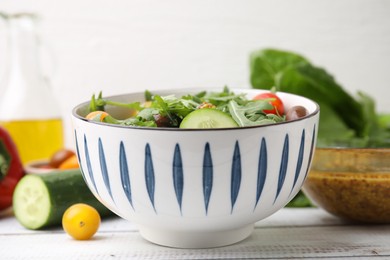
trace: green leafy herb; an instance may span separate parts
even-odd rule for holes
[[[126,103],[116,102],[104,99],[103,100],[102,93],[103,92],[100,92],[98,97],[96,100],[95,95],[92,96],[89,107],[89,112],[98,111],[105,111],[105,107],[108,105],[122,107],[130,109],[138,110],[142,109],[140,105],[140,102]]]
[[[89,108],[90,112],[95,111],[104,111],[107,105],[131,109],[137,111],[136,115],[124,120],[118,120],[110,115],[104,117],[103,122],[115,124],[134,126],[143,126],[156,127],[161,126],[178,127],[183,119],[192,112],[198,109],[206,108],[211,108],[219,110],[229,115],[236,121],[239,126],[249,126],[275,123],[280,122],[285,120],[284,116],[279,116],[271,114],[265,114],[262,110],[273,109],[268,100],[248,100],[244,93],[235,94],[226,87],[220,92],[209,92],[203,91],[193,95],[189,94],[179,97],[172,95],[163,96],[155,95],[149,91],[145,91],[145,100],[147,100],[147,105],[139,102],[127,103],[122,103],[104,99],[100,93],[97,100],[93,94]],[[101,121],[101,116],[99,114],[89,120]]]
[[[240,127],[246,126],[250,126],[266,124],[270,124],[285,121],[284,117],[279,116],[271,114],[265,114],[261,111],[274,108],[265,100],[261,100],[245,103],[247,104],[240,106],[236,101],[232,100],[228,104],[229,110],[231,115]]]

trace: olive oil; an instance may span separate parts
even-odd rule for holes
[[[63,147],[64,138],[62,119],[49,119],[47,120],[32,120],[18,121],[0,122],[0,125],[7,129],[7,130],[13,139],[16,145],[22,161],[24,164],[32,160],[49,159],[54,152]]]
[[[41,70],[41,43],[39,34],[37,28],[39,17],[31,13],[17,13],[13,14],[3,14],[2,18],[6,20],[6,26],[8,34],[7,48],[8,52],[4,76],[1,81],[0,88],[2,91],[0,94],[0,124],[8,131],[16,145],[22,161],[25,164],[33,160],[45,159],[49,159],[55,151],[63,148],[64,143],[63,124],[59,103],[56,99],[51,87],[50,81],[48,75]]]

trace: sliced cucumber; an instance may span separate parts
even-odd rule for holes
[[[238,126],[234,119],[225,113],[219,110],[210,108],[203,108],[194,111],[187,115],[182,121],[179,128],[221,128],[234,127],[238,127]]]
[[[16,186],[13,197],[13,208],[16,219],[25,227],[29,229],[41,229],[49,226],[60,225],[62,221],[62,216],[66,209],[72,205],[78,203],[85,203],[97,209],[102,217],[113,215],[113,213],[100,203],[91,192],[83,179],[80,170],[67,170],[69,171],[54,172],[43,174],[29,174],[23,177]]]

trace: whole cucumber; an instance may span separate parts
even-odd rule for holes
[[[20,180],[15,189],[13,197],[13,207],[14,215],[21,225],[29,229],[35,230],[57,225],[61,225],[63,214],[67,208],[76,203],[84,203],[93,207],[98,211],[102,218],[108,216],[113,216],[114,214],[96,199],[86,184],[79,168],[74,170],[56,171],[43,174],[28,174]]]

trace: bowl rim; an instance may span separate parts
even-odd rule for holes
[[[33,160],[26,163],[24,166],[27,175],[28,174],[44,174],[54,172],[58,172],[63,171],[63,170],[56,168],[40,168],[39,166],[47,165],[49,164],[49,160],[47,159],[36,159],[38,160]]]
[[[372,147],[347,147],[339,146],[341,147],[336,146],[334,147],[316,147],[316,152],[319,151],[319,152],[323,151],[330,152],[348,152],[353,153],[357,152],[362,153],[386,153],[390,152],[390,147],[380,147],[376,148]]]
[[[274,126],[278,126],[292,123],[308,119],[315,116],[320,113],[320,108],[319,104],[315,101],[309,98],[299,95],[287,92],[277,91],[276,93],[293,96],[305,99],[308,101],[313,103],[316,109],[311,113],[301,118],[290,121],[286,121],[273,124],[267,124],[250,126],[238,127],[210,128],[184,128],[162,127],[151,127],[129,126],[111,124],[89,120],[79,115],[77,111],[83,107],[87,106],[91,101],[86,101],[79,104],[75,106],[72,110],[72,116],[77,119],[86,122],[93,124],[111,127],[123,128],[128,129],[146,130],[155,131],[178,131],[182,132],[195,131],[229,131],[247,129],[260,128]],[[149,90],[153,93],[160,94],[170,93],[174,94],[178,92],[189,91],[189,93],[197,93],[203,90],[199,88],[179,88],[177,89],[169,89]],[[272,92],[266,89],[244,88],[230,88],[231,91],[250,92],[254,92],[258,91],[263,92]],[[144,95],[144,92],[139,91],[135,92],[130,92],[116,95],[112,95],[105,97],[106,99],[115,98],[127,95]],[[218,88],[208,88],[207,91],[220,91],[224,88],[220,87]]]
[[[335,173],[339,174],[342,173],[346,173],[354,175],[369,174],[384,174],[388,175],[390,167],[387,159],[390,152],[390,148],[348,148],[338,147],[318,148],[318,146],[315,150],[311,169],[317,172],[328,173],[328,174]]]

